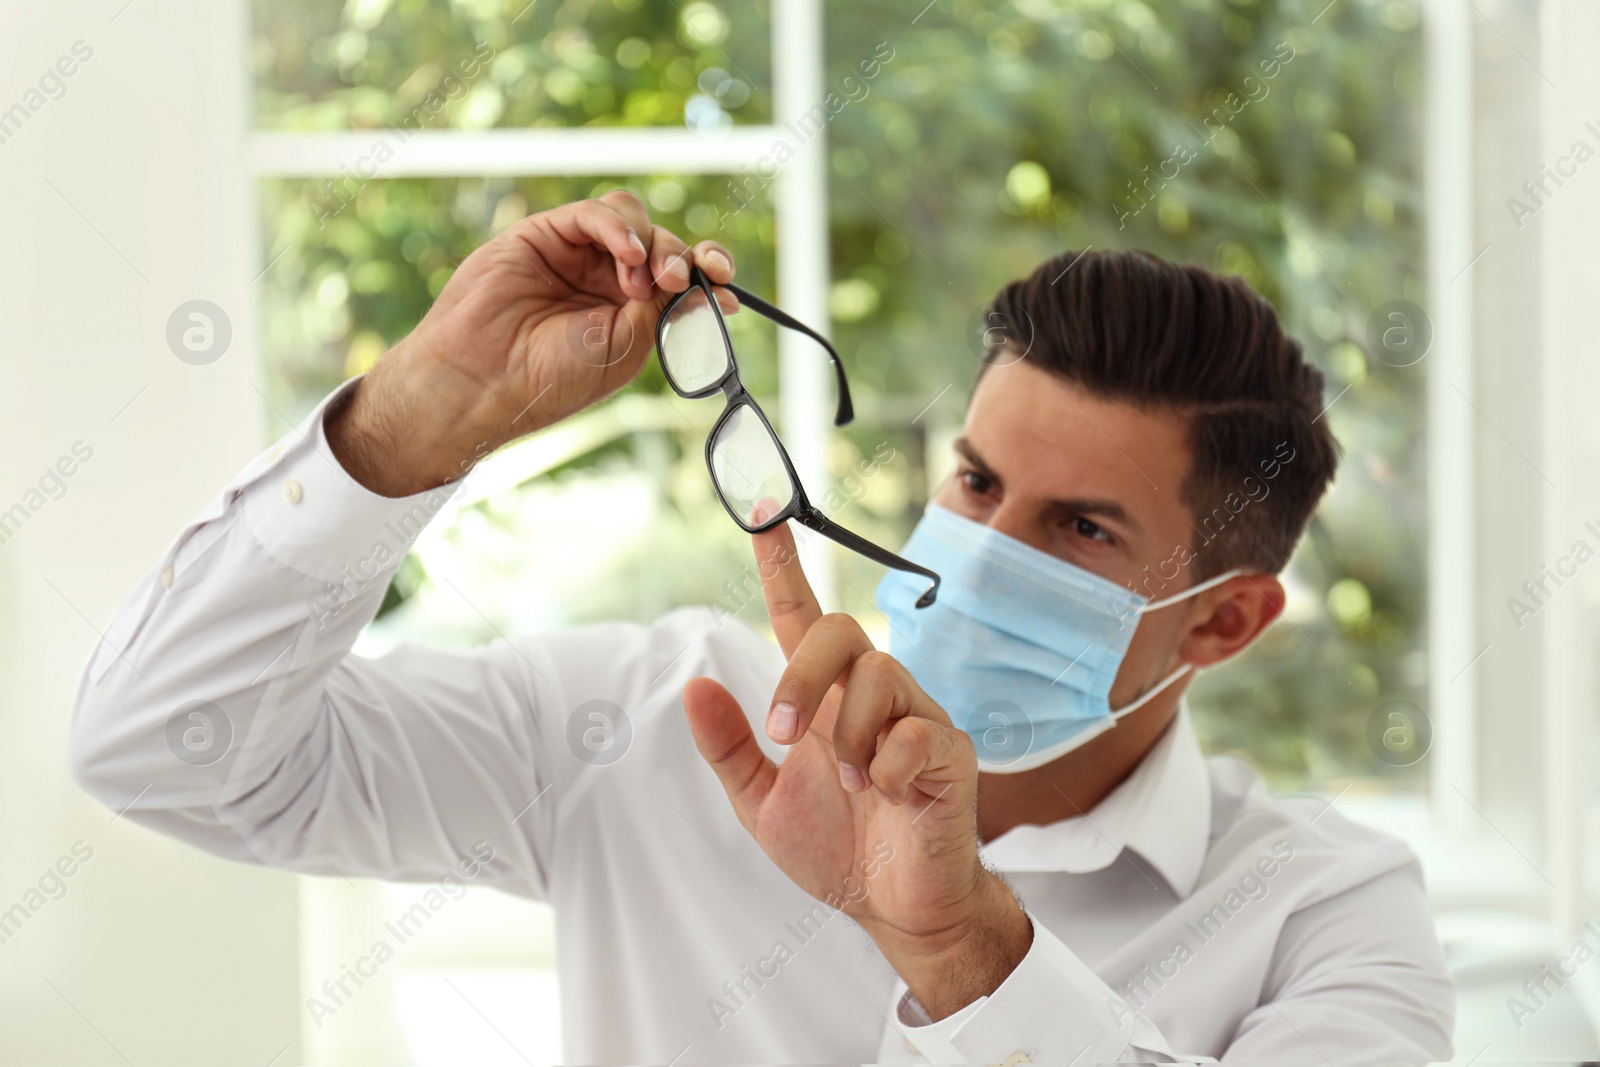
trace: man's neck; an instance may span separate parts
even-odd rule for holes
[[[1177,686],[1175,691],[1132,713],[1087,744],[1033,770],[1006,774],[980,773],[978,801],[979,834],[984,843],[991,841],[1019,825],[1046,825],[1090,812],[1128,777],[1163,736],[1176,717],[1183,686]]]

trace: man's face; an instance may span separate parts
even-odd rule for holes
[[[1191,463],[1187,426],[1176,415],[1099,398],[1024,361],[989,368],[976,387],[956,449],[956,468],[933,499],[939,505],[1107,579],[1158,598],[1178,592],[1196,583],[1195,574],[1179,573],[1164,587],[1144,584],[1165,565],[1170,577],[1175,547],[1192,543],[1191,513],[1179,496]],[[1111,694],[1112,708],[1128,704],[1177,666],[1174,657],[1194,602],[1185,601],[1142,617]]]

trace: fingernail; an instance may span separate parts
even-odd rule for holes
[[[631,280],[638,286],[644,288],[650,288],[654,285],[652,277],[647,265],[640,265],[629,268]]]
[[[866,778],[860,770],[852,765],[841,762],[839,766],[841,783],[847,792],[859,792],[865,789],[867,785]]]
[[[630,232],[629,237],[629,244],[635,249],[642,253],[646,251],[642,241],[637,234]]]
[[[711,268],[718,273],[731,277],[733,272],[732,264],[726,256],[717,251],[709,251],[701,257],[702,265]]]
[[[798,717],[796,709],[784,702],[773,706],[769,713],[767,724],[767,732],[773,740],[783,742],[791,738],[797,727]]]
[[[667,271],[682,280],[686,281],[690,279],[691,274],[689,265],[682,256],[673,259],[668,265]]]

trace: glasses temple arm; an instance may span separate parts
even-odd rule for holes
[[[741,303],[783,326],[801,333],[816,341],[827,351],[835,374],[839,399],[834,425],[841,426],[853,420],[853,406],[841,358],[830,342],[814,330],[758,296],[739,286],[729,283],[723,287],[735,295]]]
[[[847,548],[880,564],[895,569],[920,575],[930,580],[931,584],[916,602],[915,607],[924,608],[934,603],[941,580],[936,572],[912,563],[833,522],[814,507],[807,505],[794,516],[801,524]]]

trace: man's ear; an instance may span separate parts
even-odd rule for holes
[[[1249,646],[1284,610],[1286,593],[1280,580],[1273,575],[1247,574],[1232,579],[1201,595],[1194,623],[1180,647],[1180,656],[1187,662],[1199,667],[1211,666],[1228,660]]]

